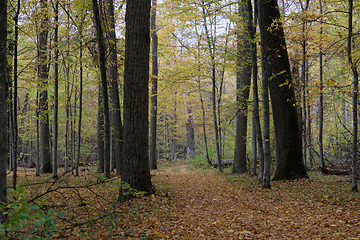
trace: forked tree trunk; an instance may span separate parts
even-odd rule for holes
[[[259,22],[263,54],[262,56],[264,77],[269,81],[269,86],[271,97],[275,132],[276,148],[276,167],[274,180],[279,180],[294,179],[308,177],[303,161],[301,134],[292,80],[288,55],[285,41],[283,28],[281,22],[277,0],[259,0]]]

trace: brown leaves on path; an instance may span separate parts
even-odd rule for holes
[[[47,192],[42,201],[35,201],[45,212],[51,208],[65,213],[64,217],[59,219],[60,232],[52,237],[58,239],[360,239],[360,217],[359,210],[360,200],[359,193],[351,193],[348,178],[344,176],[324,176],[316,172],[310,172],[310,178],[294,181],[273,181],[271,190],[261,188],[257,179],[244,175],[236,175],[228,173],[218,173],[214,170],[209,170],[205,173],[197,170],[190,170],[185,166],[170,167],[152,172],[152,180],[157,190],[155,195],[138,198],[122,204],[116,203],[120,183],[120,179],[114,176],[110,181],[99,178],[90,167],[84,170],[79,178],[66,174],[54,183],[47,175],[34,179],[33,174],[19,174],[22,185],[26,187],[30,199]]]
[[[360,216],[357,208],[359,203],[358,194],[355,207],[353,202],[345,201],[337,203],[316,195],[322,189],[317,189],[321,183],[310,180],[303,180],[287,182],[274,182],[272,191],[261,189],[256,181],[246,176],[241,176],[212,173],[201,173],[186,171],[182,168],[177,171],[168,170],[164,172],[159,172],[155,175],[158,182],[167,183],[171,202],[170,214],[164,219],[159,219],[153,231],[167,233],[163,237],[183,239],[297,239],[358,239],[360,235]],[[326,193],[326,185],[324,184],[323,193]]]

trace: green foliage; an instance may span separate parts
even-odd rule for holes
[[[204,154],[196,154],[193,158],[189,160],[189,164],[191,168],[195,169],[208,170],[211,168],[208,163],[207,164],[206,158]]]
[[[0,224],[0,232],[1,240],[10,239],[8,238],[13,236],[17,239],[48,239],[52,236],[61,231],[57,219],[64,216],[64,212],[58,212],[54,209],[50,209],[46,211],[40,208],[40,206],[34,203],[28,203],[28,199],[24,188],[18,187],[16,190],[12,189],[9,197],[15,200],[6,206],[1,206],[1,208],[6,210],[2,214],[7,214],[8,218],[8,222]]]

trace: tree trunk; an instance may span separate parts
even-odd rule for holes
[[[262,181],[264,169],[264,153],[263,142],[260,123],[259,110],[258,84],[258,76],[257,53],[257,45],[255,40],[255,36],[257,23],[257,12],[258,14],[257,0],[254,3],[254,15],[255,15],[254,19],[250,21],[253,22],[253,25],[250,32],[251,44],[252,59],[253,87],[253,116],[254,114],[253,120],[255,125],[256,135],[257,140],[256,141],[258,145],[259,159],[259,169],[260,167],[259,174],[259,179]],[[250,16],[251,16],[252,19],[252,13]]]
[[[81,134],[82,114],[82,105],[83,85],[83,66],[82,61],[83,55],[83,51],[82,34],[80,34],[80,54],[79,58],[80,62],[80,77],[79,96],[79,110],[78,129],[78,139],[76,156],[75,171],[75,176],[79,176],[79,168],[80,160],[81,140]],[[82,26],[80,29],[81,32],[82,28]]]
[[[237,76],[236,80],[237,90],[237,99],[238,109],[236,125],[235,150],[234,153],[234,169],[236,173],[245,173],[247,170],[246,144],[247,136],[247,115],[251,78],[251,71],[252,67],[251,62],[250,33],[252,26],[250,23],[250,14],[252,14],[251,5],[251,1],[247,0],[243,0],[239,2],[239,7],[238,11],[240,20],[239,21],[237,40],[238,38],[237,49],[238,56],[237,63]]]
[[[35,173],[36,176],[40,176],[40,140],[40,127],[39,114],[40,110],[39,101],[39,90],[37,90],[36,101],[36,158],[35,162],[36,166]]]
[[[352,54],[352,50],[353,22],[353,0],[349,0],[349,7],[348,28],[347,49],[348,59],[353,75],[352,103],[353,107],[353,122],[352,145],[352,191],[358,191],[357,177],[358,145],[357,141],[358,141],[358,103],[358,73],[356,63],[353,62]]]
[[[150,176],[149,161],[149,148],[148,144],[149,136],[148,126],[149,106],[149,97],[148,93],[149,77],[150,28],[150,16],[151,0],[134,0],[127,2],[125,19],[126,23],[125,44],[124,81],[124,137],[123,152],[122,181],[128,184],[133,189],[137,191],[143,191],[149,194],[153,193],[153,189]],[[120,189],[119,200],[123,201],[127,200],[133,196],[126,187],[126,185],[122,185]]]
[[[206,124],[205,108],[204,101],[202,96],[202,92],[200,78],[199,78],[198,82],[199,94],[201,106],[202,112],[202,120],[203,136],[205,148],[206,159],[208,164],[211,165],[211,161],[209,155],[208,145],[207,141]]]
[[[122,141],[123,129],[122,125],[120,104],[119,95],[118,80],[117,47],[116,43],[117,43],[115,27],[114,6],[114,0],[107,0],[107,13],[110,19],[109,40],[110,57],[109,72],[109,78],[110,108],[111,120],[112,138],[112,142],[111,144],[113,149],[114,159],[117,174],[121,174],[122,156]]]
[[[276,146],[276,167],[274,180],[289,179],[294,179],[308,177],[303,161],[301,135],[295,98],[294,89],[293,89],[289,62],[284,35],[283,28],[281,24],[280,14],[277,2],[277,0],[259,0],[259,22],[261,38],[261,43],[263,51],[263,69],[264,77],[268,80],[272,103],[275,132]]]
[[[158,71],[158,41],[156,21],[157,4],[157,0],[152,0],[151,18],[150,20],[151,30],[152,48],[151,53],[152,51],[152,65],[151,88],[151,107],[150,126],[150,130],[149,161],[150,169],[157,169],[156,149],[157,143],[157,105]]]
[[[270,138],[270,122],[269,91],[269,84],[268,79],[265,74],[265,69],[266,61],[264,57],[263,58],[264,52],[263,48],[261,51],[262,57],[262,77],[263,111],[263,115],[264,115],[263,119],[264,123],[263,122],[264,134],[264,163],[262,177],[262,187],[270,189],[271,187],[271,161]]]
[[[191,106],[189,106],[187,110],[187,114],[188,116],[186,124],[186,157],[187,159],[191,159],[194,157],[195,153],[195,145],[194,130],[194,126],[192,113]]]
[[[48,6],[47,0],[41,0],[41,15],[42,13],[41,27],[39,37],[39,51],[38,55],[39,61],[38,72],[40,83],[39,105],[40,109],[40,155],[41,169],[43,173],[51,173],[52,171],[49,143],[50,141],[49,123],[48,104],[48,93],[47,89],[48,81],[48,75],[47,52],[48,26],[49,23],[47,10]]]
[[[59,77],[58,60],[59,55],[58,44],[58,34],[59,26],[58,28],[59,3],[60,2],[56,1],[55,6],[55,18],[54,22],[55,26],[54,40],[55,44],[54,68],[54,79],[54,106],[53,135],[53,150],[52,154],[53,166],[53,173],[52,177],[56,179],[57,177],[58,179],[58,163],[57,159],[58,149],[58,81]]]
[[[0,203],[2,204],[6,203],[7,199],[7,183],[6,174],[8,154],[8,113],[7,109],[8,101],[8,87],[7,64],[7,0],[0,0],[0,113],[2,117],[0,119],[0,183]],[[0,223],[4,223],[8,217],[2,213],[7,210],[3,208],[0,212]]]
[[[99,86],[98,97],[98,107],[97,126],[97,170],[98,172],[103,173],[104,171],[104,127],[103,108],[103,102],[102,104],[103,99],[101,93],[101,86]]]
[[[324,95],[323,74],[323,60],[322,41],[320,44],[319,60],[319,64],[320,84],[320,97],[319,102],[320,100],[319,113],[319,144],[320,164],[322,168],[325,168],[324,154],[323,141],[323,131],[324,111]],[[323,32],[323,28],[322,26],[323,22],[323,18],[321,16],[320,21],[320,26],[321,24],[320,33],[320,39],[322,39]],[[319,0],[320,15],[324,14],[323,13],[322,4],[322,0]]]
[[[105,55],[106,53],[105,48],[104,37],[100,17],[98,1],[96,0],[92,0],[95,23],[99,54],[99,59],[101,78],[103,105],[104,129],[104,178],[110,178],[110,128],[109,117],[108,92],[108,88],[106,72],[106,64],[105,66],[106,60]]]
[[[18,23],[20,11],[20,0],[18,0],[17,3],[17,8],[14,19],[15,25],[14,47],[14,69],[13,73],[14,77],[13,86],[14,91],[13,94],[13,116],[12,120],[13,122],[12,126],[13,128],[13,188],[16,189],[17,181],[17,172],[18,150],[18,115],[17,111],[18,107]]]

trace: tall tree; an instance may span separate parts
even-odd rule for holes
[[[234,155],[234,169],[236,173],[243,173],[247,172],[246,153],[247,125],[248,100],[249,96],[251,79],[251,71],[252,67],[251,60],[250,33],[252,26],[250,22],[250,16],[252,13],[251,4],[251,0],[241,0],[238,7],[239,19],[239,23],[237,37],[238,40],[237,45],[237,52],[238,56],[237,63],[236,84],[238,111],[237,115],[236,128],[235,148]]]
[[[117,44],[115,24],[114,7],[114,0],[106,0],[107,9],[106,7],[107,14],[109,18],[109,28],[108,33],[110,54],[109,59],[110,60],[109,67],[109,83],[110,117],[110,121],[112,133],[111,143],[112,149],[111,153],[115,156],[110,158],[115,160],[116,170],[117,174],[121,174],[122,150],[122,139],[123,131],[121,117],[120,103],[119,99],[118,76],[118,69],[117,48]]]
[[[261,38],[261,42],[263,63],[263,72],[264,76],[269,82],[269,86],[272,104],[276,144],[276,167],[274,180],[287,179],[294,179],[307,177],[306,170],[303,161],[301,135],[295,98],[290,69],[290,65],[287,51],[281,19],[277,0],[259,0],[259,23]]]
[[[108,86],[106,72],[106,58],[105,56],[106,52],[105,47],[104,36],[102,27],[101,22],[99,10],[99,5],[97,0],[92,0],[94,17],[98,45],[99,57],[100,70],[101,78],[101,84],[103,109],[104,127],[104,178],[110,178],[110,128],[109,117],[108,90]]]
[[[21,4],[20,0],[17,1],[17,6],[14,19],[15,28],[14,31],[14,59],[13,82],[13,115],[12,119],[13,123],[12,125],[13,131],[13,168],[12,166],[13,172],[13,187],[15,190],[17,183],[17,172],[18,150],[18,111],[17,113],[18,105],[18,46],[19,30],[18,21],[19,23],[20,8]]]
[[[323,9],[322,0],[319,0],[320,18],[320,26],[321,24],[320,31],[320,40],[319,63],[319,71],[320,85],[319,110],[319,144],[320,164],[323,169],[325,166],[324,155],[323,136],[323,132],[324,112],[324,98],[323,71],[323,48],[322,44],[323,30],[323,16],[322,18],[323,13]]]
[[[7,100],[8,93],[7,58],[7,0],[0,0],[0,113],[2,117],[0,119],[0,204],[6,203],[7,197],[7,187],[6,174],[8,154],[8,121]],[[6,222],[6,215],[2,215],[5,209],[1,209],[0,212],[0,223]]]
[[[347,49],[348,60],[353,76],[352,102],[353,123],[352,144],[352,191],[358,191],[357,178],[358,144],[358,80],[359,76],[358,75],[357,64],[357,60],[355,63],[352,56],[353,34],[353,0],[349,0],[349,5],[348,26]]]
[[[149,158],[150,169],[157,169],[157,156],[156,152],[157,140],[157,102],[158,80],[158,44],[157,27],[156,23],[157,9],[157,0],[152,0],[151,19],[150,17],[151,36],[152,44],[151,48],[152,58],[152,65],[151,88],[151,108],[150,125]]]
[[[48,107],[48,93],[47,89],[48,81],[48,58],[47,54],[48,34],[49,23],[48,8],[48,4],[47,0],[40,0],[41,6],[41,18],[39,38],[39,43],[38,58],[39,60],[38,73],[40,84],[39,100],[40,120],[40,154],[41,168],[42,172],[47,173],[51,173],[52,171],[50,151],[50,144],[49,146],[50,138],[49,120]]]
[[[203,23],[205,31],[206,42],[208,46],[208,49],[211,61],[211,69],[212,91],[212,110],[214,127],[215,137],[216,154],[218,170],[220,172],[222,172],[221,156],[220,141],[220,134],[218,120],[217,104],[216,101],[217,92],[216,61],[215,57],[216,51],[216,38],[215,31],[211,31],[210,27],[208,25],[208,13],[210,10],[206,8],[209,4],[203,1],[202,0],[201,5],[203,17]],[[216,25],[215,20],[210,24],[212,27],[212,24]]]
[[[125,44],[124,83],[124,137],[123,150],[122,181],[133,189],[151,194],[153,191],[150,175],[149,162],[149,148],[148,144],[149,137],[148,124],[149,108],[148,110],[149,99],[148,90],[149,80],[149,63],[150,41],[150,16],[151,0],[133,0],[127,2],[125,18],[126,23]],[[120,187],[119,201],[125,201],[131,197],[125,184]]]
[[[59,2],[57,1],[56,0],[54,12],[55,16],[54,22],[55,26],[54,39],[55,44],[54,69],[54,102],[54,110],[53,131],[53,143],[52,162],[53,166],[52,175],[53,178],[58,178],[58,163],[57,159],[58,151],[58,101],[58,93],[59,71],[59,67],[58,60],[59,56],[58,43],[58,37],[59,25],[58,27],[59,21]]]

